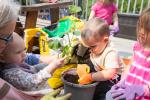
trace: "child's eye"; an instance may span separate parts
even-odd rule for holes
[[[93,49],[97,46],[91,46],[88,48]]]
[[[19,54],[23,52],[26,52],[27,49],[25,47],[25,49],[17,52],[15,53]]]

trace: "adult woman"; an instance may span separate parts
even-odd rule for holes
[[[17,12],[18,14],[19,7],[14,4],[11,4],[13,3],[7,0],[0,0],[0,56],[2,52],[10,41],[11,42],[12,38],[13,40],[12,34],[15,28],[16,22],[17,16],[18,16]],[[8,83],[6,82],[2,79],[0,79],[0,99],[2,99],[9,100],[7,99],[24,100],[25,98],[26,97],[30,97],[25,95],[24,95],[18,92],[18,90],[16,89]],[[0,66],[0,67],[4,67],[2,66]]]

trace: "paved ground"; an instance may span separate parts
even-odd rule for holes
[[[135,41],[127,39],[120,38],[116,37],[111,37],[112,42],[113,40],[114,46],[118,51],[125,52],[125,53],[126,56],[131,55],[129,54],[133,52],[132,47],[135,42]]]

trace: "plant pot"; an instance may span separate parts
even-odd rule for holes
[[[76,84],[78,79],[77,77],[76,70],[76,69],[71,70],[73,69],[69,70],[62,75],[62,80],[64,83],[64,92],[67,93],[71,93],[72,95],[70,100],[92,100],[93,98],[96,86],[98,83],[98,82],[93,83],[86,85],[82,85]],[[66,80],[66,76],[68,76],[71,75],[72,79],[76,79],[74,80],[69,80],[69,82],[67,78]],[[74,78],[72,77],[75,76]]]

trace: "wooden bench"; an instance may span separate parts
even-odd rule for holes
[[[40,28],[51,25],[51,21],[49,20],[48,20],[37,18],[36,25],[35,27],[39,27]],[[25,26],[26,17],[24,16],[19,16],[19,19],[21,23],[23,26],[24,28]]]
[[[46,8],[50,9],[51,21],[51,23],[56,23],[59,19],[59,8],[61,7],[65,7],[74,3],[71,1],[68,2],[64,2],[50,3],[45,3],[35,4],[27,6],[23,6],[21,7],[21,11],[25,11],[26,13],[25,28],[25,29],[29,28],[33,28],[36,27],[36,24],[39,10],[44,9],[48,9]]]

